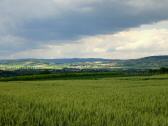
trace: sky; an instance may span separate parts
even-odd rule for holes
[[[120,59],[126,59],[143,57],[157,55],[168,55],[168,0],[0,0],[0,59],[12,59],[35,58],[43,58],[47,59],[60,58],[97,58]]]

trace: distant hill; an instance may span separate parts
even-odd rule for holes
[[[61,68],[102,68],[110,69],[113,68],[134,69],[156,69],[162,67],[168,67],[168,55],[166,56],[154,56],[137,59],[122,60],[110,59],[92,58],[81,58],[63,59],[28,59],[4,60],[0,60],[0,64],[2,68],[5,67],[18,67],[18,68],[22,67],[26,67],[49,68],[55,68],[53,69],[59,68],[55,66],[59,66]]]
[[[128,60],[124,60],[126,61],[122,60],[121,62],[118,62],[118,64],[124,67],[131,68],[136,68],[145,69],[149,69],[149,68],[153,69],[157,68],[155,69],[162,67],[168,67],[168,56],[150,56],[152,57],[147,57],[138,59]]]
[[[91,62],[99,62],[99,61],[103,62],[112,61],[108,59],[94,58],[73,58],[71,59],[20,59],[16,60],[18,59],[14,60],[0,60],[0,64],[24,64],[31,63],[35,63],[40,64],[38,63],[51,64],[63,64],[76,63]]]

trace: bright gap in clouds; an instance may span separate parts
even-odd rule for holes
[[[11,57],[9,58],[23,58],[27,57],[32,58],[75,58],[79,57],[84,58],[111,58],[118,59],[123,58],[121,59],[132,58],[136,58],[154,55],[163,55],[168,54],[168,21],[164,21],[150,25],[145,25],[135,28],[134,28],[113,34],[99,35],[87,37],[82,37],[81,39],[67,43],[61,44],[47,44],[40,48],[19,52],[9,56]]]

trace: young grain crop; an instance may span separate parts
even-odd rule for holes
[[[112,78],[97,80],[68,80],[46,81],[33,81],[25,82],[27,81],[11,82],[0,82],[0,126],[168,126],[168,76],[155,76],[148,79],[142,77],[140,78],[136,77],[132,78]],[[163,78],[165,79],[158,79]]]

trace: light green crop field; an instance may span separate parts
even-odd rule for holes
[[[168,126],[168,75],[158,75],[160,76],[142,77],[111,78],[100,79],[98,80],[66,80],[44,81],[29,81],[7,82],[0,82],[0,126]]]

